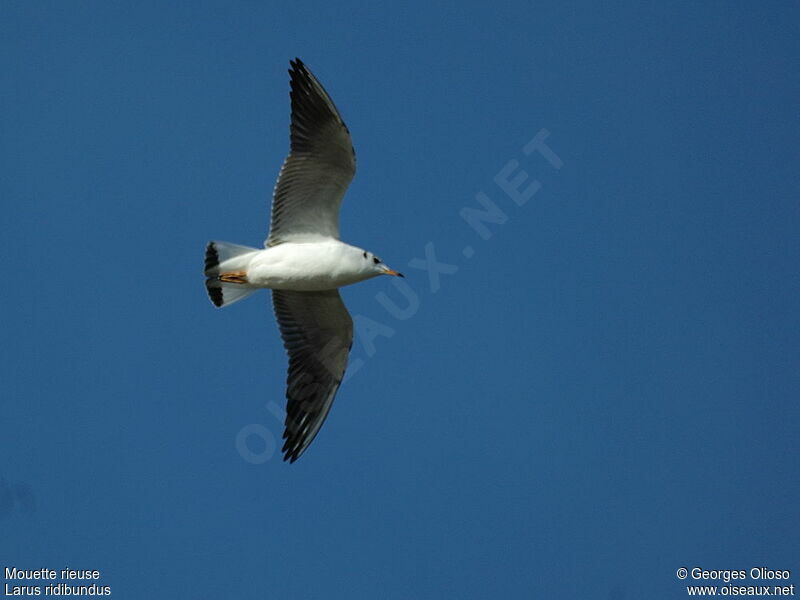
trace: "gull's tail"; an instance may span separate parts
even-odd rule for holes
[[[251,257],[250,255],[258,250],[254,248],[218,241],[210,241],[206,247],[205,262],[206,289],[213,304],[217,307],[227,306],[246,297],[259,289],[250,286],[243,282],[235,282],[237,278],[231,276],[245,274]]]

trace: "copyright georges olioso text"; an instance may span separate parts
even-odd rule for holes
[[[678,579],[693,583],[685,588],[688,596],[740,596],[744,597],[779,596],[795,596],[795,584],[790,582],[791,576],[791,571],[787,569],[773,569],[762,566],[754,567],[747,569],[708,569],[696,566],[691,568],[683,567],[678,568],[675,573]]]

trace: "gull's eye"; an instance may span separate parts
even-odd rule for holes
[[[375,264],[379,264],[381,261],[377,257],[373,257],[373,261]]]

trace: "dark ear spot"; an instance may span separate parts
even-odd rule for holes
[[[367,256],[367,252],[365,250],[363,253],[363,256],[366,260]]]
[[[380,259],[376,258],[378,257],[373,257],[373,260],[375,264],[379,264],[380,263]]]

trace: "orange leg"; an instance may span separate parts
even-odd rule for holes
[[[248,283],[246,271],[239,271],[235,272],[221,273],[219,276],[219,280],[228,283],[244,284]]]

